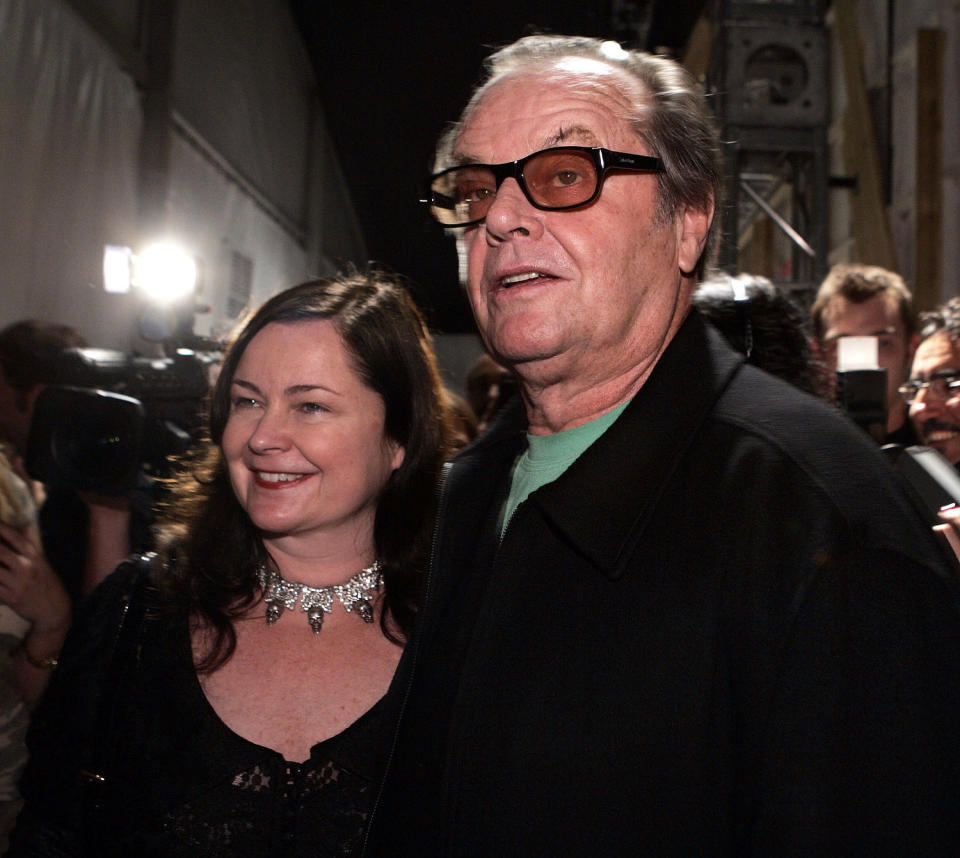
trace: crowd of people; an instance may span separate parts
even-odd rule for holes
[[[131,524],[129,498],[104,498],[35,482],[23,467],[35,398],[57,380],[57,354],[85,342],[67,327],[23,321],[0,332],[0,429],[8,456],[0,462],[0,641],[4,654],[0,810],[13,856],[928,855],[953,854],[960,843],[960,595],[953,557],[918,512],[876,443],[833,404],[839,347],[845,337],[872,336],[886,381],[884,443],[929,446],[960,467],[960,298],[918,319],[902,277],[874,265],[835,265],[808,311],[764,277],[710,271],[721,185],[720,143],[699,88],[675,61],[635,51],[612,56],[597,39],[529,35],[489,56],[483,79],[437,149],[427,205],[433,218],[456,235],[467,293],[485,349],[460,392],[443,389],[426,324],[404,288],[377,268],[304,283],[276,294],[246,318],[231,338],[210,396],[204,436],[164,485],[146,545]]]

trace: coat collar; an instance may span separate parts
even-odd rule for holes
[[[577,551],[597,566],[601,572],[614,580],[622,575],[633,546],[642,534],[662,490],[718,398],[745,359],[731,349],[716,331],[704,323],[696,311],[692,311],[664,352],[646,383],[614,424],[560,478],[536,491],[530,498]]]

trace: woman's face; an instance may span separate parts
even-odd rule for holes
[[[354,369],[347,350],[332,322],[325,320],[269,324],[253,337],[243,354],[232,379],[230,411],[221,442],[233,489],[241,505],[269,543],[314,540],[324,552],[336,550],[338,544],[368,554],[372,548],[373,524],[377,500],[392,471],[402,463],[405,449],[384,435],[385,408],[381,396],[366,385]]]

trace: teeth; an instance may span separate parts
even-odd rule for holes
[[[926,435],[928,441],[942,441],[950,439],[957,436],[958,432],[941,431],[937,432],[931,432]]]
[[[294,481],[298,479],[303,475],[299,474],[277,473],[264,472],[260,471],[256,473],[261,480],[269,482],[285,482]]]
[[[507,286],[537,278],[541,276],[538,272],[525,272],[527,273],[518,274],[503,278],[502,283]]]

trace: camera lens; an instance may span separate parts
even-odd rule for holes
[[[51,386],[44,389],[36,399],[25,461],[29,475],[43,483],[106,495],[123,494],[135,486],[141,463],[144,417],[142,402],[129,396],[100,390]]]
[[[120,483],[130,468],[131,457],[136,455],[138,440],[128,421],[121,415],[94,413],[81,413],[74,416],[69,426],[57,427],[52,434],[51,447],[53,457],[67,481],[82,490],[91,490],[104,483]]]

